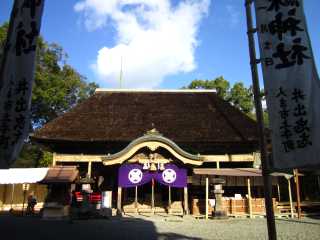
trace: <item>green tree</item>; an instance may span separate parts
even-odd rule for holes
[[[43,151],[42,153],[43,153],[41,158],[39,160],[38,167],[47,167],[52,165],[53,158],[53,154],[52,153],[47,151]]]
[[[44,41],[42,36],[40,36],[38,42],[33,90],[31,105],[30,109],[32,128],[36,129],[46,124],[58,116],[72,108],[93,94],[95,90],[100,85],[93,83],[89,83],[86,77],[77,72],[76,70],[66,63],[67,53],[64,53],[62,47],[54,43],[50,44],[48,42]]]
[[[204,81],[196,79],[192,81],[188,87],[188,89],[215,89],[219,95],[227,101],[238,109],[242,111],[246,114],[252,112],[254,108],[253,95],[253,86],[251,85],[249,89],[245,88],[242,82],[235,83],[234,87],[230,89],[230,82],[221,76],[213,80],[209,81],[209,80]]]
[[[4,23],[0,28],[0,63],[2,58],[2,53],[5,42],[7,31],[9,23],[8,22],[4,22]]]
[[[42,158],[42,150],[37,147],[30,142],[25,141],[23,143],[18,157],[14,164],[13,163],[12,168],[22,168],[33,167],[37,167],[38,165],[39,160]]]
[[[249,89],[245,88],[243,83],[242,82],[238,82],[236,83],[235,83],[233,88],[231,89],[229,93],[227,93],[226,100],[238,109],[247,114],[248,113],[253,111],[254,107],[254,102],[253,85],[251,85]]]

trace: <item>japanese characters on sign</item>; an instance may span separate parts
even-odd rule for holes
[[[29,108],[31,97],[33,83],[36,52],[37,42],[40,30],[41,20],[44,4],[44,0],[23,0],[17,18],[17,24],[15,28],[12,46],[8,61],[8,67],[5,71],[4,85],[1,93],[0,106],[0,168],[9,168],[14,162],[20,150],[23,141],[27,133],[30,119],[29,114]]]
[[[302,0],[256,0],[255,5],[260,53],[262,61],[262,66],[268,111],[270,128],[273,132],[271,137],[275,168],[282,169],[296,168],[304,166],[313,165],[319,163],[320,145],[319,147],[320,130],[318,122],[320,121],[320,109],[319,105],[320,97],[320,86],[319,77],[316,69],[304,13]]]

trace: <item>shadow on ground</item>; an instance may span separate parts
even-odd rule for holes
[[[34,240],[71,240],[73,239],[82,240],[121,239],[127,239],[152,240],[159,239],[163,240],[172,239],[201,239],[199,238],[193,238],[173,233],[164,233],[158,234],[153,222],[151,221],[141,219],[126,221],[100,219],[90,220],[78,220],[73,224],[69,224],[69,219],[42,219],[38,217],[15,216],[9,215],[0,215],[0,224],[1,240],[29,240],[27,239]]]

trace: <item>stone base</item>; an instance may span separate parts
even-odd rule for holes
[[[229,217],[228,218],[227,213],[224,209],[223,211],[212,211],[212,218],[215,219],[228,219]]]

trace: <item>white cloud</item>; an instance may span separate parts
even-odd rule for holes
[[[108,88],[114,87],[119,88],[120,68],[121,55],[123,52],[123,88],[154,88],[160,85],[165,76],[171,75],[181,72],[188,72],[194,70],[197,66],[194,57],[195,47],[200,44],[196,37],[197,29],[202,18],[208,14],[208,8],[211,0],[191,0],[181,1],[178,6],[172,8],[169,0],[85,0],[75,5],[75,10],[84,13],[85,25],[88,31],[91,31],[111,25],[116,29],[117,33],[115,37],[116,41],[116,46],[110,48],[104,47],[99,51],[96,62],[92,64],[92,68],[100,79],[105,82]]]

